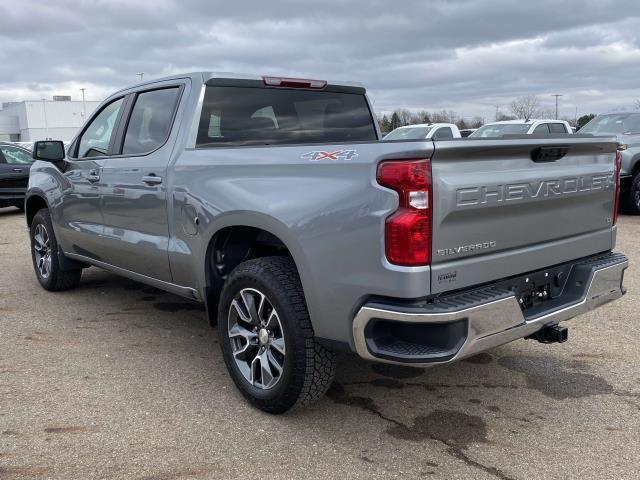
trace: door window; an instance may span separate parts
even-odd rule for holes
[[[149,153],[155,150],[165,143],[171,128],[174,113],[179,97],[180,88],[174,87],[138,93],[128,124],[122,151],[122,155],[139,155]]]
[[[82,158],[103,156],[107,155],[109,146],[119,112],[123,103],[123,98],[120,98],[105,106],[89,125],[80,138],[78,152],[78,158]]]
[[[541,124],[537,126],[533,132],[533,134],[550,134],[548,124]]]
[[[435,139],[449,139],[453,138],[453,136],[452,131],[450,127],[441,127],[434,133],[432,138]]]
[[[7,163],[12,164],[30,164],[34,162],[30,154],[19,148],[10,146],[2,146],[0,149]]]

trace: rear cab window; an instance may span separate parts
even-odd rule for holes
[[[549,129],[551,133],[569,133],[566,128],[565,124],[559,123],[550,123],[549,125]]]
[[[441,127],[434,133],[433,138],[435,140],[446,139],[450,139],[454,138],[453,135],[452,131],[450,127]]]
[[[535,134],[548,134],[550,133],[548,124],[544,123],[537,126],[532,133]]]
[[[374,120],[364,93],[343,92],[337,89],[317,90],[244,86],[215,86],[207,85],[205,93],[196,142],[196,148],[223,146],[245,146],[361,142],[378,140]]]

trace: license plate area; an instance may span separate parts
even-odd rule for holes
[[[571,275],[572,266],[567,264],[539,271],[507,280],[505,287],[514,292],[519,304],[523,311],[531,309],[560,297],[563,293],[568,280]]]

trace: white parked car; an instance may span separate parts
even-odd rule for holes
[[[409,140],[430,139],[439,140],[443,139],[460,138],[462,137],[458,128],[455,124],[447,123],[428,123],[426,124],[417,124],[400,127],[395,129],[382,138],[385,140]]]
[[[530,120],[516,120],[502,121],[486,124],[478,129],[469,136],[469,138],[476,138],[499,137],[506,135],[521,134],[545,134],[549,135],[556,134],[571,134],[574,132],[568,122],[560,120],[544,119],[532,119]]]

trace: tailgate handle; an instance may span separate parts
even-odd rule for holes
[[[542,146],[534,149],[531,153],[531,159],[535,162],[541,163],[548,162],[553,162],[558,160],[562,158],[567,154],[569,150],[569,146]]]

